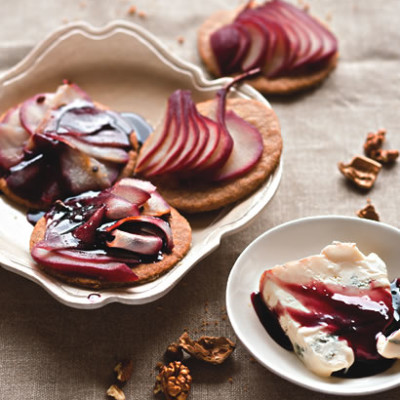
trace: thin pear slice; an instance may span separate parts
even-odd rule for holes
[[[118,251],[111,251],[103,249],[86,250],[76,249],[70,248],[72,249],[56,249],[57,253],[64,256],[69,258],[76,259],[86,260],[97,264],[113,262],[122,263],[132,266],[142,261],[139,256],[131,253],[127,253]],[[43,248],[47,248],[43,241],[41,245]],[[48,248],[49,251],[54,249]]]
[[[227,111],[225,117],[226,125],[232,137],[234,145],[230,156],[222,168],[218,170],[214,176],[214,181],[223,181],[228,179],[232,179],[249,171],[257,163],[261,156],[263,151],[263,141],[259,131],[252,125],[241,118],[232,111]]]
[[[71,83],[65,83],[57,88],[56,93],[42,93],[34,96],[23,102],[20,108],[20,120],[23,127],[31,134],[35,133],[36,130],[43,120],[48,110],[58,108],[73,101],[78,99],[83,100],[90,100],[89,95],[76,85]]]
[[[206,158],[202,158],[197,164],[196,169],[197,171],[206,172],[214,171],[219,168],[225,163],[229,156],[232,149],[233,144],[232,139],[226,129],[213,121],[206,120],[209,129],[210,135],[211,144],[213,139],[217,141],[216,145],[213,152]]]
[[[89,190],[95,190],[104,189],[110,186],[112,182],[110,179],[109,172],[105,165],[94,158],[72,148],[67,147],[61,152],[60,159],[61,173],[70,190],[74,194],[82,193]]]
[[[157,125],[154,130],[143,144],[140,150],[137,161],[135,169],[135,173],[144,173],[147,167],[150,167],[152,162],[152,156],[156,154],[158,149],[161,145],[165,137],[164,130],[169,129],[170,122],[171,120],[166,116],[161,124]]]
[[[36,129],[42,121],[46,113],[50,107],[49,103],[54,94],[50,93],[42,93],[34,96],[23,102],[20,108],[19,114],[21,123],[24,128],[31,134],[35,133]]]
[[[89,94],[77,85],[74,83],[64,80],[63,84],[59,86],[54,94],[49,100],[49,108],[58,108],[66,104],[68,104],[78,99],[82,100],[91,101]]]
[[[172,110],[173,118],[172,123],[173,129],[166,132],[168,136],[166,137],[165,141],[159,150],[158,156],[159,160],[155,166],[147,171],[146,175],[151,176],[168,173],[175,168],[175,167],[185,155],[187,151],[192,151],[192,139],[189,138],[189,134],[188,117],[186,111],[186,99],[187,93],[181,90],[177,90],[171,95],[169,105]]]
[[[195,115],[195,118],[199,127],[203,132],[202,135],[208,135],[208,138],[203,150],[199,155],[197,159],[192,161],[191,169],[194,170],[201,169],[204,165],[213,155],[217,147],[219,139],[221,135],[220,128],[216,122],[209,118],[202,116],[197,112]]]
[[[210,138],[210,132],[208,127],[202,116],[198,112],[194,103],[191,106],[189,117],[189,122],[192,129],[196,129],[198,133],[198,140],[197,145],[189,156],[185,161],[185,168],[190,170],[196,167],[201,160],[202,156],[207,148],[208,142]],[[215,146],[212,148],[215,148],[216,144],[215,142]]]
[[[151,182],[139,179],[131,178],[124,178],[120,180],[114,185],[114,187],[125,186],[131,187],[133,186],[149,193],[149,194],[153,192],[157,189]]]
[[[150,198],[143,206],[142,214],[146,215],[160,217],[164,215],[166,215],[170,214],[171,210],[170,206],[169,205],[160,194],[156,191],[153,191]]]
[[[134,204],[127,200],[121,197],[110,194],[105,201],[106,207],[106,211],[105,215],[107,219],[111,220],[115,220],[127,217],[140,215],[140,211],[138,205]]]
[[[129,157],[128,153],[123,149],[116,147],[109,147],[93,146],[78,139],[72,136],[52,134],[46,135],[65,144],[71,148],[76,150],[91,157],[95,158],[101,161],[107,161],[120,164],[124,164],[128,161]]]
[[[106,245],[111,248],[117,248],[127,250],[135,253],[147,255],[153,255],[158,254],[161,250],[163,245],[163,241],[160,237],[153,235],[145,235],[127,232],[119,229],[116,229],[110,232],[113,238],[112,240],[106,242]]]
[[[40,126],[41,131],[52,134],[71,136],[88,144],[98,146],[123,147],[129,147],[130,144],[128,135],[131,133],[132,129],[127,122],[116,113],[109,110],[104,110],[100,109],[90,102],[80,100],[76,100],[64,107],[51,111],[50,115],[47,114],[44,123]]]
[[[233,149],[233,140],[226,126],[225,119],[226,109],[226,97],[230,88],[236,81],[236,77],[228,86],[218,91],[216,95],[216,117],[219,133],[218,144],[209,159],[205,160],[204,164],[200,165],[198,169],[203,172],[209,173],[210,172],[214,173],[215,171],[223,166],[229,157]]]
[[[143,205],[151,196],[147,190],[142,189],[133,183],[134,184],[127,184],[127,180],[121,180],[114,185],[110,190],[111,193],[139,206]]]
[[[263,24],[270,34],[267,54],[265,59],[260,66],[264,75],[267,77],[273,77],[280,73],[295,58],[294,50],[290,49],[290,45],[289,38],[285,31],[280,24],[266,13],[254,10],[250,10],[246,13],[251,17]],[[296,38],[295,46],[298,50],[298,42]]]
[[[289,40],[293,40],[296,46],[298,46],[295,59],[293,61],[290,65],[288,63],[286,70],[291,70],[304,64],[310,57],[312,48],[311,49],[312,44],[310,40],[309,33],[306,27],[288,12],[279,8],[275,1],[266,3],[262,7],[262,12],[277,21],[282,26],[290,26],[294,34],[289,36]]]
[[[275,10],[279,14],[281,19],[285,19],[291,23],[292,27],[296,29],[297,34],[300,41],[300,47],[298,55],[294,63],[291,67],[291,69],[295,69],[300,68],[308,63],[319,54],[321,53],[323,45],[322,38],[315,30],[310,27],[315,23],[313,19],[303,11],[291,6],[288,3],[279,1],[280,0],[269,3],[269,10]]]
[[[283,40],[284,44],[281,44],[285,49],[287,53],[285,63],[279,71],[269,72],[270,76],[284,73],[284,72],[289,70],[296,61],[300,50],[301,44],[296,29],[293,25],[290,20],[283,18],[279,13],[274,10],[267,8],[267,3],[259,9],[260,15],[264,20],[270,21],[274,23],[276,27],[276,31],[279,37]],[[279,41],[277,44],[278,48],[277,51],[280,52]],[[268,74],[268,65],[263,68],[266,69]]]
[[[88,244],[94,244],[96,240],[96,232],[97,228],[101,225],[103,218],[106,212],[106,207],[102,206],[95,211],[88,220],[74,230],[73,234],[76,238],[80,240],[81,243]]]
[[[146,176],[153,176],[159,173],[159,168],[161,163],[168,157],[173,153],[175,157],[178,154],[179,150],[174,144],[178,142],[178,138],[180,127],[181,121],[174,115],[170,121],[168,121],[168,130],[165,131],[165,136],[162,145],[158,148],[156,153],[152,156],[151,163],[145,168]]]
[[[140,231],[159,236],[163,238],[167,252],[173,249],[173,242],[172,231],[170,225],[165,221],[159,218],[151,216],[143,215],[135,217],[129,217],[113,222],[106,224],[99,228],[100,231],[108,232],[108,233],[118,228],[127,231],[135,233]]]
[[[123,147],[128,148],[130,145],[129,138],[127,134],[121,131],[112,129],[102,129],[94,134],[82,135],[75,138],[81,141],[92,146],[107,147]]]
[[[22,126],[20,120],[20,105],[16,105],[18,106],[12,107],[5,112],[2,116],[0,120],[0,123],[5,124],[7,124],[16,127],[20,127]]]
[[[21,162],[24,156],[24,147],[28,140],[30,135],[24,128],[8,124],[9,123],[0,123],[0,168],[8,169],[13,166]]]
[[[72,274],[80,274],[101,279],[112,282],[134,282],[139,278],[132,271],[127,264],[119,262],[93,262],[93,255],[86,257],[82,256],[82,252],[78,252],[74,253],[72,249],[66,254],[61,251],[49,251],[48,249],[41,247],[40,243],[32,249],[31,254],[34,260],[41,265],[63,273]],[[132,259],[131,263],[133,264],[134,260]]]
[[[240,24],[234,23],[240,35],[239,44],[235,58],[232,61],[226,68],[231,72],[236,71],[243,61],[247,54],[249,50],[251,42],[251,37],[247,29],[241,26]]]
[[[20,196],[30,199],[39,197],[39,192],[43,189],[44,185],[43,175],[47,172],[45,160],[42,154],[27,160],[23,161],[11,167],[9,176],[6,179],[8,187],[15,193]]]
[[[194,124],[191,118],[191,112],[194,107],[193,101],[191,97],[191,93],[188,91],[180,91],[181,102],[180,105],[181,106],[180,113],[181,119],[179,139],[180,143],[179,144],[180,152],[174,159],[168,160],[160,170],[164,173],[169,173],[187,168],[189,159],[194,154],[198,154],[198,147],[203,145],[202,144],[203,139],[199,138],[200,131],[195,123]]]
[[[276,1],[277,5],[281,10],[283,9],[303,22],[307,27],[309,31],[311,40],[314,42],[314,47],[320,46],[318,51],[315,50],[309,61],[312,64],[325,61],[337,52],[337,40],[333,34],[325,27],[305,12],[287,3],[283,3],[282,1]]]
[[[176,140],[179,129],[179,120],[177,120],[175,113],[178,107],[179,102],[176,92],[169,97],[167,107],[166,115],[164,121],[159,125],[156,128],[143,145],[139,154],[135,171],[137,173],[144,173],[148,175],[152,168],[157,168],[158,163],[162,161],[167,156],[170,149]]]
[[[157,191],[155,186],[151,182],[132,178],[123,178],[114,185],[110,190],[112,192],[114,189],[119,187],[121,189],[116,189],[117,191],[122,189],[129,190],[129,187],[134,187],[142,190],[148,193],[150,197],[149,197],[140,204],[143,208],[142,212],[146,215],[155,216],[160,216],[169,214],[171,210],[169,205]],[[114,219],[132,216],[136,215],[133,213],[128,213],[126,214]]]
[[[241,67],[243,71],[247,71],[260,66],[265,58],[267,53],[267,49],[269,38],[269,34],[263,25],[256,20],[253,20],[249,18],[244,17],[239,21],[242,25],[248,32],[251,38],[251,42],[247,53],[242,62]]]

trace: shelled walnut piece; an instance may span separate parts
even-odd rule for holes
[[[187,353],[196,358],[207,362],[216,365],[223,363],[228,358],[235,348],[235,344],[229,339],[225,337],[216,337],[202,336],[199,340],[195,341],[190,338],[187,332],[184,332],[179,339],[179,344]]]
[[[182,361],[183,359],[183,353],[182,348],[178,345],[180,344],[173,342],[175,343],[171,343],[167,348],[164,355],[167,360],[170,361]]]
[[[386,150],[382,148],[385,139],[386,129],[380,129],[375,133],[368,133],[366,140],[364,144],[364,151],[367,156],[383,164],[388,164],[393,162],[397,159],[399,155],[399,151],[394,149]]]
[[[133,369],[133,361],[129,359],[125,359],[121,361],[115,366],[114,371],[115,371],[117,380],[122,383],[126,383],[131,377]]]
[[[124,384],[130,379],[132,374],[133,368],[133,361],[129,359],[124,359],[118,362],[114,368],[114,372],[116,373],[116,380],[119,385]],[[109,397],[111,397],[116,400],[125,400],[125,395],[121,388],[116,384],[112,384],[108,389],[106,393]]]
[[[235,344],[227,338],[223,337],[214,337],[202,336],[199,340],[195,341],[190,338],[186,331],[179,338],[178,343],[174,342],[168,346],[164,355],[165,359],[171,361],[167,366],[159,362],[157,366],[160,371],[156,379],[156,383],[154,389],[154,394],[163,392],[167,400],[185,400],[188,396],[192,380],[189,370],[181,361],[183,357],[182,349],[195,358],[201,360],[217,365],[223,363],[229,356],[235,348]]]
[[[342,162],[338,164],[338,168],[343,175],[354,183],[359,187],[365,189],[370,189],[374,184],[378,174],[383,166],[380,163],[370,158],[362,156],[355,156],[350,162],[349,164],[342,163]]]
[[[377,213],[375,208],[374,206],[368,198],[367,203],[367,205],[363,208],[357,211],[357,216],[361,218],[373,220],[378,221],[380,220],[379,214]]]
[[[161,392],[163,392],[167,400],[185,400],[188,396],[190,391],[192,379],[189,369],[179,361],[174,361],[167,365],[162,367],[156,379],[156,384],[154,388],[154,394]]]
[[[116,385],[111,385],[107,391],[106,393],[107,395],[108,396],[116,400],[125,400],[126,398],[124,393],[121,388],[120,388]]]

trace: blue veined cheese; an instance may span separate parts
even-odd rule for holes
[[[337,336],[326,334],[321,326],[311,328],[302,326],[297,322],[292,320],[287,315],[280,318],[280,322],[282,327],[291,341],[296,354],[309,370],[320,376],[330,376],[333,372],[349,368],[354,362],[354,352],[345,340],[340,340]]]
[[[346,329],[352,330],[351,321],[354,312],[354,330],[358,329],[356,320],[371,315],[375,318],[371,323],[378,329],[376,333],[370,331],[371,338],[368,349],[377,353],[375,337],[380,328],[389,324],[393,313],[389,282],[385,263],[374,252],[366,256],[352,243],[334,242],[322,250],[320,254],[276,266],[264,272],[260,282],[260,293],[268,308],[275,313],[281,326],[293,345],[294,351],[308,369],[321,376],[329,376],[335,371],[346,370],[353,364],[356,358],[352,336],[337,334],[341,323],[347,324]],[[347,308],[350,313],[349,320],[342,314]],[[384,348],[384,339],[380,339],[382,343],[381,347]]]

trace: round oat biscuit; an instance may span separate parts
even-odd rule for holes
[[[290,94],[311,88],[321,83],[332,71],[336,66],[338,58],[338,52],[322,69],[308,74],[279,77],[272,79],[261,76],[254,79],[247,80],[246,82],[262,93],[267,94],[283,95]],[[225,25],[229,24],[234,20],[236,16],[244,7],[234,10],[224,10],[216,12],[203,22],[198,31],[197,42],[199,54],[207,69],[215,76],[221,76],[210,42],[210,36],[217,30]]]
[[[94,289],[103,289],[107,288],[133,286],[145,283],[156,279],[160,276],[164,274],[176,265],[187,253],[191,246],[191,229],[187,220],[176,210],[172,208],[169,222],[172,230],[174,246],[172,252],[168,254],[163,254],[162,260],[153,263],[139,264],[131,268],[134,273],[138,276],[138,280],[134,282],[124,283],[115,283],[89,277],[79,276],[75,276],[57,271],[45,266],[39,265],[42,270],[64,282],[74,285]],[[35,226],[30,239],[30,250],[36,244],[43,239],[46,229],[46,220],[43,216]]]
[[[165,200],[180,211],[188,213],[194,213],[214,210],[241,199],[256,190],[266,180],[279,164],[282,147],[282,141],[279,121],[274,111],[259,101],[239,98],[227,99],[227,109],[232,110],[242,118],[254,126],[260,131],[263,141],[263,152],[257,164],[247,173],[239,177],[219,183],[196,181],[183,182],[171,177],[166,178],[160,177],[152,180]],[[201,114],[208,115],[212,114],[215,109],[215,100],[210,100],[196,105]]]

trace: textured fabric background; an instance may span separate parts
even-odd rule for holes
[[[151,399],[157,361],[161,359],[165,347],[187,328],[192,332],[235,337],[224,311],[226,281],[231,267],[243,249],[262,232],[276,225],[296,218],[315,215],[338,214],[351,216],[371,198],[381,216],[381,221],[400,226],[400,208],[398,202],[400,193],[399,168],[383,169],[373,190],[368,193],[360,193],[346,183],[336,168],[339,161],[349,161],[352,156],[361,152],[366,133],[385,126],[390,147],[400,148],[400,0],[309,0],[312,12],[323,20],[327,20],[339,38],[341,55],[338,67],[327,81],[318,89],[290,99],[269,99],[281,122],[284,141],[284,167],[282,180],[276,195],[254,222],[244,230],[223,240],[219,248],[199,264],[165,297],[152,304],[136,307],[113,304],[94,311],[81,311],[61,305],[34,283],[0,268],[0,399],[49,400],[96,400],[106,398],[105,391],[113,379],[112,369],[121,356],[134,359],[134,375],[124,389],[128,399]],[[0,0],[0,70],[6,70],[24,57],[34,46],[54,29],[68,22],[82,20],[100,26],[117,18],[133,21],[149,29],[182,58],[200,64],[196,51],[196,29],[212,11],[238,6],[239,0],[137,0],[133,2],[120,0],[71,0],[67,1],[31,0]],[[331,397],[300,388],[279,378],[253,361],[239,342],[237,350],[227,363],[219,367],[190,364],[194,381],[190,399],[197,400],[234,399],[240,400],[277,399],[326,399]],[[126,13],[131,5],[146,13],[146,18]],[[398,399],[399,388],[384,394],[387,400]],[[177,43],[179,35],[185,39],[183,44]]]

